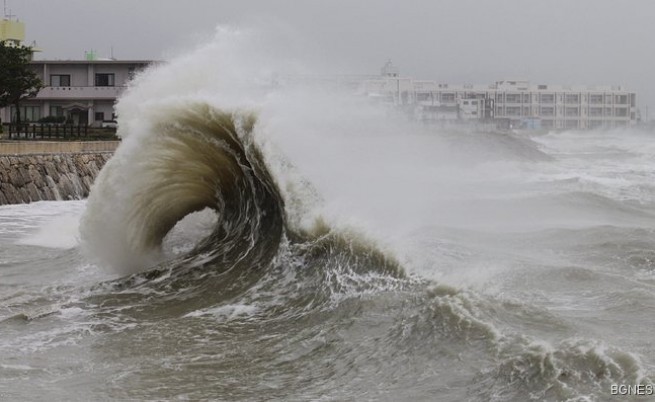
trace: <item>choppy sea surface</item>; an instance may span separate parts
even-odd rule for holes
[[[175,226],[163,241],[164,262],[145,272],[128,275],[107,269],[80,245],[79,221],[87,209],[87,201],[44,202],[0,207],[0,396],[9,400],[213,399],[218,400],[573,400],[611,400],[612,384],[652,384],[655,359],[652,312],[655,305],[654,147],[652,133],[625,131],[551,133],[532,137],[520,134],[434,133],[456,149],[484,149],[486,157],[475,163],[456,164],[468,188],[446,184],[443,175],[430,174],[420,185],[450,192],[433,197],[435,209],[420,210],[425,224],[414,222],[388,237],[359,233],[351,222],[346,230],[337,223],[315,234],[293,235],[284,232],[271,243],[269,233],[262,234],[268,253],[252,244],[238,254],[248,265],[211,254],[226,239],[216,235],[222,219],[209,210],[193,213]],[[421,191],[404,195],[410,208]],[[377,194],[366,201],[375,207]],[[403,217],[405,205],[395,204]]]
[[[401,111],[333,88],[289,82],[276,72],[295,68],[273,35],[220,28],[212,41],[138,74],[116,104],[122,144],[100,172],[88,200],[35,203],[0,207],[0,400],[101,401],[105,400],[344,401],[561,401],[649,400],[652,396],[612,395],[653,391],[655,356],[653,310],[655,306],[655,133],[631,128],[600,131],[544,133],[484,133],[420,125]]]

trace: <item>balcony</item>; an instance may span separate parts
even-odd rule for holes
[[[35,99],[52,100],[83,99],[89,100],[98,99],[115,100],[125,88],[124,86],[106,87],[91,86],[53,87],[49,86],[41,89]]]

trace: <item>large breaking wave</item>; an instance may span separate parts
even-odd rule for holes
[[[216,110],[205,104],[195,104],[181,110],[171,110],[167,120],[159,121],[151,128],[153,134],[127,152],[118,151],[116,157],[98,179],[97,189],[89,202],[89,212],[83,234],[84,238],[97,255],[124,272],[145,269],[157,259],[163,239],[176,223],[189,214],[209,207],[217,212],[218,220],[210,237],[202,241],[195,252],[219,255],[225,261],[236,261],[248,258],[253,265],[270,259],[278,247],[285,223],[284,206],[277,187],[250,137],[255,119],[253,114]]]
[[[301,122],[303,102],[293,87],[280,91],[277,87],[275,69],[289,70],[288,61],[278,62],[263,50],[262,38],[254,33],[221,28],[213,40],[165,65],[156,65],[138,76],[117,104],[122,143],[95,182],[81,226],[81,237],[86,250],[94,257],[123,274],[141,272],[172,258],[162,247],[168,233],[186,216],[205,209],[213,210],[217,219],[209,236],[199,240],[195,248],[183,257],[212,260],[223,269],[239,265],[250,270],[267,264],[277,255],[283,242],[301,243],[328,239],[346,252],[375,260],[383,272],[401,270],[390,253],[380,251],[362,231],[339,227],[314,210],[322,196],[270,139],[276,132],[293,131],[296,139],[308,127],[301,124],[291,125],[288,113],[299,113],[292,117]],[[322,150],[319,144],[303,153],[315,153],[318,157]],[[281,128],[277,116],[284,116]]]
[[[426,138],[415,125],[400,123],[358,101],[337,97],[338,105],[318,87],[308,91],[274,87],[269,60],[263,63],[236,32],[221,32],[218,38],[194,52],[141,74],[119,103],[121,145],[95,181],[82,222],[81,237],[88,252],[126,277],[96,286],[88,299],[105,315],[117,315],[126,323],[157,321],[161,316],[183,322],[168,329],[203,352],[189,358],[205,360],[206,367],[173,361],[191,373],[222,370],[224,381],[202,386],[201,396],[211,395],[215,387],[245,399],[257,399],[265,389],[258,377],[235,389],[245,372],[277,373],[275,396],[311,399],[326,394],[338,399],[368,396],[396,399],[415,393],[418,399],[440,394],[443,399],[512,400],[540,399],[579,400],[598,394],[610,383],[643,381],[651,378],[638,356],[581,336],[573,319],[550,313],[549,304],[523,289],[533,276],[564,294],[573,277],[602,282],[612,275],[567,266],[539,247],[544,244],[576,258],[581,252],[570,245],[584,242],[595,224],[630,224],[652,218],[651,210],[624,202],[603,184],[567,176],[587,161],[562,162],[556,153],[544,152],[552,137],[531,139],[510,134],[443,133]],[[210,225],[210,231],[182,253],[167,253],[166,241],[178,223],[194,213],[211,210],[199,218]],[[261,359],[251,365],[226,355],[227,366],[205,357],[207,345],[225,348],[226,337],[229,347],[246,350]],[[274,142],[288,130],[296,131],[281,151]],[[183,376],[171,387],[186,390],[193,384]],[[144,324],[144,336],[159,339],[161,333]],[[336,219],[344,210],[361,220]],[[336,193],[326,209],[320,199]],[[232,332],[251,340],[246,346],[240,337],[229,338]],[[117,393],[121,396],[145,396],[137,392]],[[307,372],[313,381],[297,381]],[[302,157],[291,160],[283,150]]]

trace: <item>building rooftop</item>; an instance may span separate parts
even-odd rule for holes
[[[605,91],[624,92],[630,92],[628,89],[620,85],[572,85],[550,84],[532,84],[528,82],[523,82],[519,85],[512,84],[506,81],[500,81],[494,84],[455,84],[439,83],[432,81],[421,80],[416,82],[418,87],[429,90],[431,86],[435,86],[439,90],[468,91],[484,91],[495,90],[508,92],[515,91],[532,91],[555,92],[571,91],[586,92],[591,92],[596,91],[601,92]]]
[[[156,60],[122,60],[108,59],[102,60],[98,59],[94,60],[68,60],[61,59],[57,60],[33,60],[29,63],[34,64],[148,64],[161,62]]]

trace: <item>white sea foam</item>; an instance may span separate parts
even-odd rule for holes
[[[197,310],[186,314],[185,317],[211,317],[220,318],[227,321],[241,317],[246,317],[254,315],[259,311],[259,307],[254,305],[236,304],[225,305],[201,310]]]
[[[71,286],[43,289],[45,271],[59,276],[68,261],[50,266],[48,260],[63,253],[39,249],[39,260],[23,255],[24,247],[14,247],[16,266],[3,262],[2,272],[17,283],[31,277],[26,298],[13,296],[14,287],[3,300],[12,315],[2,323],[1,352],[19,362],[28,357],[45,366],[56,356],[76,367],[62,367],[72,379],[62,379],[53,362],[38,384],[70,384],[72,398],[80,389],[79,375],[90,373],[128,397],[165,399],[173,394],[210,400],[218,387],[246,400],[261,395],[262,376],[271,377],[264,391],[280,391],[290,384],[299,388],[272,396],[289,399],[353,399],[415,395],[427,400],[442,390],[462,387],[461,397],[484,400],[597,399],[609,381],[635,382],[649,379],[653,358],[648,316],[653,304],[651,273],[652,218],[647,208],[654,190],[645,186],[652,175],[653,146],[640,146],[645,136],[635,132],[553,133],[530,140],[509,134],[450,133],[434,128],[420,127],[387,110],[325,87],[274,86],[275,72],[302,72],[275,55],[276,47],[258,33],[221,30],[211,42],[141,75],[118,104],[123,142],[95,188],[82,228],[101,234],[99,248],[121,262],[146,249],[129,250],[140,233],[149,231],[132,211],[157,214],[181,199],[167,196],[164,188],[184,165],[170,147],[184,141],[161,142],[162,131],[179,125],[175,117],[199,105],[206,110],[254,110],[258,117],[252,136],[241,139],[256,142],[285,200],[286,213],[292,226],[309,229],[320,220],[355,239],[363,232],[377,241],[346,244],[353,258],[320,259],[339,254],[341,243],[327,241],[307,254],[274,256],[272,266],[259,264],[252,278],[214,269],[215,256],[211,250],[182,263],[81,290]],[[0,208],[2,239],[46,247],[69,247],[74,237],[56,204]],[[168,233],[156,233],[174,255],[187,252],[218,222],[213,211],[188,215]],[[368,256],[355,249],[363,243],[395,254],[412,275],[409,280],[374,270],[354,271]],[[217,182],[195,172],[186,178],[213,194]],[[85,366],[87,359],[109,365],[113,382]],[[314,394],[299,394],[310,382],[296,383],[299,372],[313,377]],[[143,175],[140,170],[154,159],[170,169]],[[73,271],[74,285],[96,266],[85,264]],[[163,257],[146,255],[144,268]],[[74,300],[54,300],[69,292],[76,293]],[[189,163],[197,162],[199,153],[186,154]],[[137,375],[125,374],[125,367],[133,365]],[[639,198],[644,203],[635,207],[626,202]],[[160,195],[150,199],[139,191]],[[134,199],[144,204],[134,209]]]
[[[67,249],[75,247],[79,244],[79,228],[80,214],[68,214],[59,216],[45,222],[41,225],[36,233],[27,236],[19,240],[18,244],[55,248]]]

